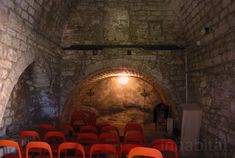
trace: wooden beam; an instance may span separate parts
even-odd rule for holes
[[[132,48],[148,50],[181,50],[185,49],[176,45],[137,45],[133,44],[127,45],[123,44],[125,45],[114,45],[110,44],[112,45],[72,45],[68,47],[62,47],[63,50],[102,50],[106,48],[130,48],[130,49]]]

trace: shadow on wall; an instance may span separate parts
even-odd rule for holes
[[[33,94],[32,96],[34,89],[32,79],[32,64],[22,73],[17,83],[13,89],[6,107],[3,118],[3,124],[1,128],[1,135],[6,135],[4,134],[11,136],[18,134],[18,133],[21,129],[25,129],[32,125],[32,122],[33,112],[34,114],[36,109],[33,106]]]

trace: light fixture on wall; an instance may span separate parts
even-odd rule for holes
[[[129,79],[129,77],[127,76],[119,76],[118,81],[120,84],[125,85],[128,83]]]

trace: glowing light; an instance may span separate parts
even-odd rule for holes
[[[129,77],[127,76],[121,76],[118,78],[118,82],[121,84],[126,85],[128,82],[129,81]]]

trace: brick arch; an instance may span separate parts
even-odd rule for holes
[[[75,76],[73,77],[71,82],[69,82],[64,85],[64,92],[63,97],[67,98],[71,92],[74,87],[79,84],[83,82],[83,80],[87,78],[87,76],[96,72],[101,71],[106,69],[110,69],[116,67],[124,67],[137,70],[140,72],[143,72],[144,74],[152,76],[152,74],[155,74],[156,78],[159,80],[157,81],[163,81],[166,83],[162,84],[168,89],[167,85],[168,81],[164,80],[163,79],[162,74],[159,69],[160,68],[154,67],[156,68],[151,68],[147,65],[144,63],[140,61],[132,61],[127,59],[119,58],[117,59],[112,59],[99,61],[88,65],[81,70],[80,75]],[[63,101],[61,102],[62,106],[64,104]]]
[[[34,62],[35,58],[35,54],[31,52],[23,55],[13,64],[9,72],[9,74],[7,78],[3,84],[3,88],[0,95],[0,124],[2,127],[2,120],[5,110],[6,106],[12,91],[22,73],[24,72],[26,68]]]
[[[80,77],[77,81],[70,85],[71,87],[69,93],[67,94],[67,98],[63,108],[63,115],[62,113],[63,118],[68,118],[70,114],[73,111],[70,111],[66,110],[66,107],[70,107],[72,95],[83,86],[92,82],[92,78],[102,78],[102,76],[109,75],[109,76],[116,72],[125,70],[128,74],[128,72],[136,77],[138,77],[149,83],[154,87],[155,87],[161,96],[161,97],[165,103],[172,106],[174,115],[178,115],[175,106],[176,101],[174,95],[173,97],[173,93],[169,87],[171,87],[170,82],[166,79],[163,78],[162,74],[158,68],[157,67],[151,68],[147,65],[142,63],[143,62],[134,62],[134,63],[128,60],[124,59],[113,59],[111,60],[101,61],[87,66],[84,71],[83,76]],[[68,108],[71,109],[73,108]]]

